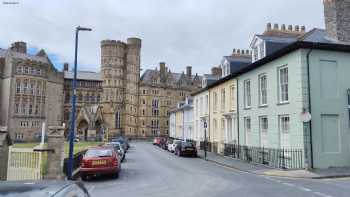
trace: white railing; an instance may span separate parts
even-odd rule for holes
[[[42,179],[42,153],[40,152],[34,152],[32,148],[16,148],[10,147],[9,149],[8,166],[7,176],[7,180],[38,180]]]

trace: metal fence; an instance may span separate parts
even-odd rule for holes
[[[87,150],[84,150],[79,152],[75,154],[74,153],[73,160],[73,172],[77,170],[80,166],[82,159]],[[67,174],[68,168],[68,158],[65,158],[64,161],[63,166],[63,170],[64,174],[68,175]]]
[[[273,148],[255,147],[242,145],[232,144],[224,144],[224,155],[237,159],[243,160],[249,162],[261,164],[269,166],[276,168],[289,169],[300,169],[304,167],[303,156],[303,150],[301,149],[282,148],[282,149]]]
[[[299,169],[304,168],[304,160],[303,149],[284,148],[278,149],[279,148],[274,148],[256,147],[243,145],[233,144],[219,144],[223,147],[223,152],[224,156],[230,157],[248,162],[260,164],[276,168],[289,169]],[[207,142],[207,151],[209,152],[218,153],[218,143]],[[199,145],[200,150],[204,150],[205,142],[200,140]]]
[[[31,148],[16,148],[10,147],[9,150],[8,164],[7,175],[7,180],[9,181],[24,180],[38,180],[42,179],[43,172],[42,163],[42,155],[44,155],[40,152],[36,152]]]

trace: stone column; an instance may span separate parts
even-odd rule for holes
[[[0,181],[2,181],[6,180],[7,176],[8,158],[9,145],[13,144],[12,143],[10,137],[8,133],[7,127],[4,127],[0,126],[0,157],[1,155],[0,164]]]
[[[44,179],[62,179],[65,177],[63,173],[64,150],[64,133],[65,127],[63,126],[49,126],[48,129],[49,130],[48,135],[48,150],[47,173]]]

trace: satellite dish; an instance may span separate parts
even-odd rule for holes
[[[310,122],[312,117],[311,118],[311,114],[309,112],[305,111],[301,113],[300,116],[300,120],[305,123]]]

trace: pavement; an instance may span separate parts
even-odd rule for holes
[[[207,152],[207,160],[218,164],[238,170],[255,174],[261,175],[274,176],[283,177],[298,178],[321,179],[331,178],[350,177],[350,168],[340,168],[318,169],[309,170],[303,169],[279,169],[273,168],[260,164],[249,163],[244,161],[235,159],[221,155],[216,154],[211,152]],[[199,149],[198,154],[200,158],[204,159],[204,151],[200,150]]]
[[[250,173],[223,166],[213,162],[209,162],[199,158],[193,158],[179,157],[172,154],[153,145],[149,142],[137,142],[131,144],[131,148],[127,153],[125,162],[122,163],[122,170],[118,179],[107,177],[102,177],[96,178],[84,183],[92,196],[102,197],[115,196],[140,197],[166,197],[170,196],[183,197],[224,197],[228,196],[253,197],[341,197],[348,197],[350,193],[350,178],[332,179],[301,179],[274,177]]]

